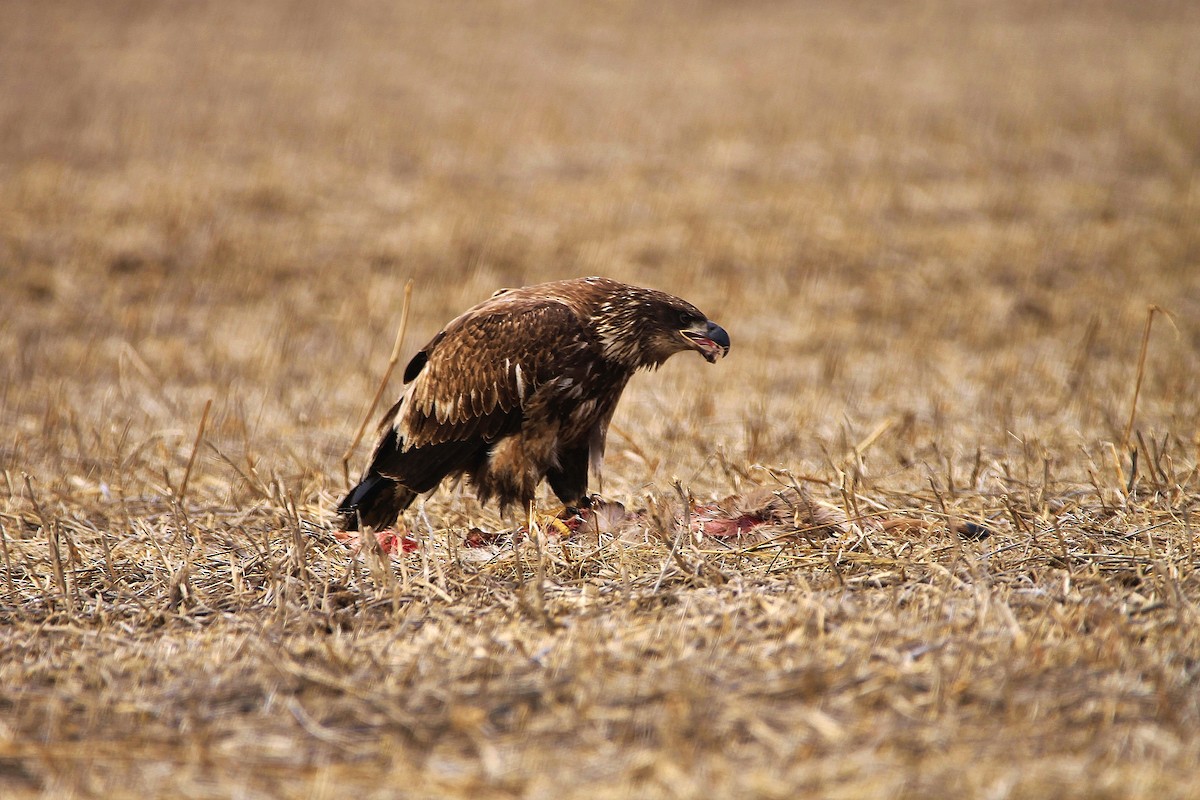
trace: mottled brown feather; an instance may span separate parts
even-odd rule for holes
[[[406,450],[479,436],[489,440],[520,424],[523,407],[535,391],[549,380],[578,371],[578,360],[590,350],[598,356],[598,345],[582,325],[578,314],[564,303],[532,297],[510,298],[511,292],[454,320],[431,346],[423,350],[426,360],[390,421],[404,439]]]

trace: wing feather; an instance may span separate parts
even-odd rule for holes
[[[557,299],[514,296],[509,292],[488,301],[454,320],[411,361],[405,377],[411,379],[402,402],[398,405],[393,422],[406,451],[443,443],[481,438],[488,442],[520,428],[526,403],[539,387],[560,376],[574,373],[599,352],[597,342],[573,309]]]

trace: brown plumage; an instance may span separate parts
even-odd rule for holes
[[[711,363],[729,352],[729,335],[686,301],[664,293],[593,276],[501,291],[453,320],[414,356],[404,371],[405,392],[383,419],[380,440],[361,480],[338,507],[340,525],[354,531],[361,525],[378,529],[392,525],[417,495],[434,489],[445,477],[465,475],[483,503],[495,497],[503,510],[513,505],[527,507],[543,477],[564,504],[586,504],[588,469],[599,470],[609,424],[622,391],[637,368],[655,368],[676,352],[695,349]]]

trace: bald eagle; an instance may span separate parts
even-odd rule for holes
[[[341,527],[357,531],[360,525],[379,529],[391,526],[418,495],[433,490],[445,477],[465,475],[482,503],[497,498],[503,514],[513,504],[526,509],[543,477],[564,504],[587,506],[588,469],[599,472],[607,431],[620,395],[636,369],[657,367],[675,353],[695,349],[711,364],[730,351],[728,333],[686,301],[665,293],[596,276],[501,290],[453,320],[416,353],[404,371],[405,391],[380,424],[380,439],[362,479],[337,508]]]

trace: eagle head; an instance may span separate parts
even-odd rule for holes
[[[674,354],[689,350],[697,350],[710,364],[729,353],[730,345],[728,333],[720,326],[710,320],[693,305],[677,297],[658,291],[631,286],[602,306],[600,330],[608,355],[636,367],[646,366],[657,367]]]

